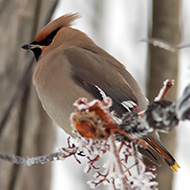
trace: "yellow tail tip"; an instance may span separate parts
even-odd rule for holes
[[[175,161],[174,165],[170,166],[170,167],[173,171],[177,172],[178,168],[180,168],[179,164]]]

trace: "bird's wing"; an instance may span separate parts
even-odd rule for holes
[[[71,74],[75,82],[82,87],[92,94],[95,98],[102,99],[103,96],[108,96],[113,99],[113,104],[112,109],[120,116],[124,113],[128,111],[132,108],[137,104],[139,99],[143,98],[142,102],[147,100],[143,97],[137,97],[137,93],[141,93],[137,83],[129,73],[120,67],[118,67],[117,63],[113,62],[118,60],[116,60],[107,54],[105,58],[101,56],[103,54],[98,54],[89,50],[75,47],[64,50],[64,54],[66,61],[69,65]],[[152,161],[158,165],[161,165],[157,159],[154,155],[152,151],[158,152],[174,171],[177,171],[178,165],[174,158],[170,154],[163,146],[158,140],[154,134],[143,139],[153,148],[148,148],[138,147],[139,151],[148,158]],[[132,88],[135,87],[136,91]],[[147,102],[143,103],[147,105]]]
[[[115,64],[110,64],[109,60],[106,59],[102,56],[96,53],[89,50],[77,47],[72,47],[74,48],[69,48],[64,50],[63,54],[69,65],[71,74],[76,83],[77,83],[82,87],[92,94],[96,98],[101,99],[105,96],[109,96],[113,100],[113,104],[112,109],[116,111],[116,113],[120,116],[127,111],[132,109],[137,106],[137,99],[131,87],[130,86],[114,65]],[[107,57],[110,54],[106,54]]]

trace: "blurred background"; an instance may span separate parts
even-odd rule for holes
[[[56,147],[64,147],[66,144],[67,135],[60,129],[52,123],[43,110],[39,102],[34,88],[31,81],[31,75],[34,65],[31,60],[32,54],[21,49],[21,45],[31,42],[44,25],[49,18],[54,19],[64,14],[79,12],[82,17],[75,21],[74,27],[81,30],[86,33],[99,45],[124,64],[129,71],[139,83],[143,91],[150,100],[153,100],[162,86],[163,81],[168,78],[175,79],[175,85],[167,96],[167,100],[174,100],[181,95],[185,87],[190,81],[190,49],[188,48],[173,52],[168,51],[139,41],[146,38],[158,38],[167,41],[172,44],[186,44],[190,43],[190,1],[186,0],[116,0],[104,0],[100,1],[94,0],[32,0],[0,0],[0,56],[1,60],[0,65],[0,119],[5,118],[4,122],[1,122],[0,129],[0,152],[8,154],[32,157],[47,154],[56,151]],[[0,190],[64,190],[62,189],[72,190],[79,189],[84,190],[91,189],[85,182],[91,178],[83,172],[85,166],[85,162],[80,165],[72,158],[62,161],[58,161],[43,165],[29,167],[17,166],[0,159]],[[157,168],[157,178],[160,190],[172,190],[187,189],[188,181],[190,178],[190,122],[183,122],[173,131],[169,134],[165,135],[161,135],[162,142],[175,157],[181,167],[176,174],[163,162],[161,168]],[[31,64],[26,79],[27,87],[21,89],[11,110],[10,114],[5,115],[5,111],[10,112],[7,108],[11,100],[14,95],[26,64]],[[106,187],[102,186],[96,189],[109,189]]]

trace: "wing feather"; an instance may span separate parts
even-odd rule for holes
[[[102,54],[97,53],[88,49],[84,49],[79,47],[72,47],[64,50],[63,54],[69,65],[71,74],[76,83],[77,83],[93,95],[95,98],[102,99],[102,97],[100,89],[108,96],[113,100],[113,104],[112,109],[115,110],[118,115],[121,115],[129,110],[120,103],[130,100],[135,103],[134,105],[138,103],[135,95],[132,89],[119,71],[115,63],[114,64],[110,63],[112,56],[106,53],[104,57]],[[123,66],[122,68],[124,71],[125,69]],[[113,59],[114,61],[118,60]],[[115,67],[113,70],[113,66]]]

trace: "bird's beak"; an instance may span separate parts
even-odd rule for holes
[[[41,48],[39,45],[35,44],[26,44],[21,47],[22,48],[26,50],[31,50],[35,48]]]

